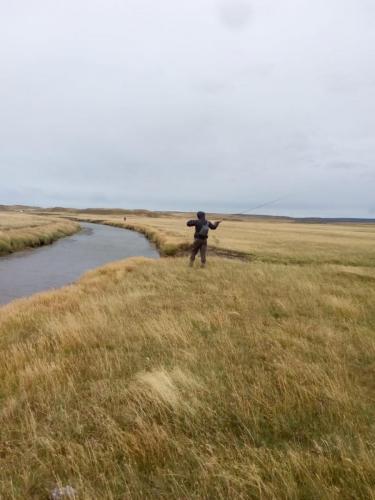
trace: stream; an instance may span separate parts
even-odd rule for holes
[[[110,262],[134,256],[142,256],[154,258],[159,258],[159,253],[144,236],[133,231],[103,225],[88,223],[80,223],[82,230],[71,236],[60,239],[51,245],[22,251],[0,258],[0,304],[6,304],[17,298],[29,296],[35,293],[61,287],[75,281],[85,272]]]

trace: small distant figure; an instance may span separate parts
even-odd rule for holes
[[[200,210],[197,214],[197,220],[189,220],[186,225],[190,227],[195,227],[194,242],[192,248],[189,264],[191,268],[194,264],[195,258],[198,252],[200,252],[201,263],[201,267],[205,267],[206,262],[207,244],[208,235],[209,229],[216,230],[219,225],[221,221],[216,222],[212,223],[206,219],[206,214]]]
[[[125,222],[127,220],[126,216],[122,219],[124,219]]]

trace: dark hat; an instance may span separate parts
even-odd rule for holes
[[[204,219],[206,214],[204,214],[206,213],[202,211],[198,211],[197,214],[197,218],[200,219]]]

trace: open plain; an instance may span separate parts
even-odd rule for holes
[[[210,237],[213,247],[242,253],[241,259],[210,256],[207,269],[188,269],[186,257],[165,258],[157,261],[139,258],[116,262],[90,272],[70,287],[18,301],[0,309],[0,393],[1,397],[0,498],[45,498],[56,485],[72,485],[81,499],[166,498],[375,499],[375,385],[375,302],[374,228],[370,226],[303,226],[273,222],[227,221]],[[186,247],[189,236],[183,217],[110,218],[106,223],[135,225],[161,246],[174,244],[179,250]]]

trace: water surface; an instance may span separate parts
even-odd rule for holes
[[[34,293],[60,287],[75,281],[86,271],[113,261],[133,256],[160,257],[157,251],[144,236],[132,231],[97,224],[81,223],[82,230],[74,235],[60,240],[51,245],[35,249],[22,251],[0,258],[0,304],[5,304],[17,298],[28,296]]]

